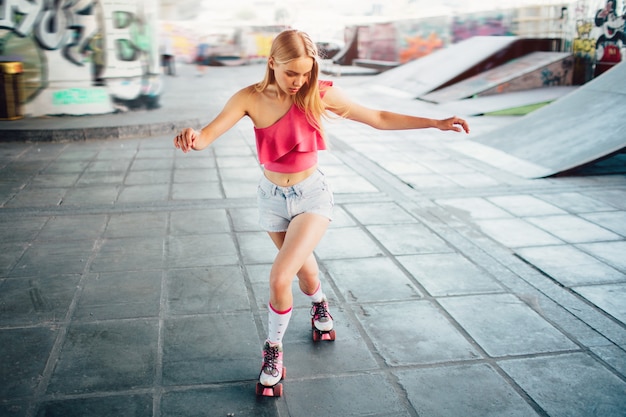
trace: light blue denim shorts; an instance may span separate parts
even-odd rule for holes
[[[263,175],[259,183],[257,193],[259,213],[259,225],[268,232],[282,232],[286,231],[291,220],[299,214],[308,213],[313,213],[321,215],[331,220],[334,203],[334,199],[332,191],[323,172],[318,169],[311,175],[304,180],[290,187],[283,187],[275,185]]]

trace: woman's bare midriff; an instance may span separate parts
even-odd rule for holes
[[[268,180],[277,185],[283,187],[289,187],[294,185],[304,180],[314,173],[317,169],[317,166],[313,166],[307,170],[295,173],[282,173],[270,171],[266,169],[264,170],[264,174]]]

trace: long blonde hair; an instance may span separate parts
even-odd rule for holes
[[[326,110],[321,98],[318,84],[319,64],[319,59],[317,46],[305,32],[293,29],[283,31],[277,35],[272,44],[269,56],[277,64],[285,64],[293,60],[306,57],[312,58],[313,62],[313,66],[308,81],[298,92],[294,97],[294,104],[304,112],[310,124],[316,128],[324,136],[321,119],[325,114]],[[271,85],[276,83],[274,71],[270,66],[269,60],[266,68],[266,72],[263,80],[255,85],[256,92],[262,92]]]

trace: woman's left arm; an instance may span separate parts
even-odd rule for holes
[[[469,124],[463,119],[455,116],[444,119],[434,119],[408,115],[381,110],[377,110],[366,107],[352,101],[341,90],[336,87],[330,87],[326,92],[323,100],[329,110],[345,118],[363,123],[380,130],[403,130],[414,129],[435,128],[445,131],[452,131],[469,133]]]

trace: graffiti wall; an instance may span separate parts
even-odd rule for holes
[[[5,0],[0,3],[0,57],[3,61],[14,60],[23,62],[24,70],[25,101],[24,110],[27,116],[99,114],[112,112],[121,107],[156,107],[160,93],[157,23],[158,11],[156,1],[146,0]]]

